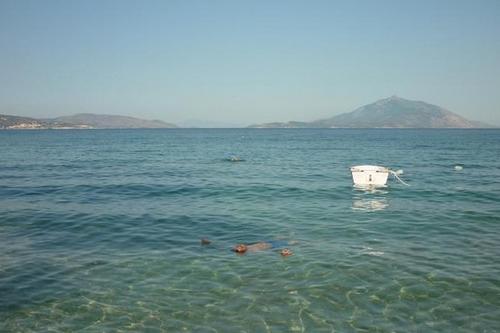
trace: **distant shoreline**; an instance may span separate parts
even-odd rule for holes
[[[277,127],[273,128],[265,127],[191,127],[161,128],[146,128],[148,127],[140,128],[77,128],[65,127],[67,128],[60,127],[62,128],[0,128],[0,131],[53,131],[76,130],[80,131],[91,130],[272,130],[339,130],[498,130],[500,127],[479,127],[471,128],[449,127],[442,127],[438,128],[434,127],[334,127],[330,128],[318,127],[283,128]]]

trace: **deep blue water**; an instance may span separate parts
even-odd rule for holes
[[[276,130],[239,129],[183,130],[110,130],[0,131],[0,332],[118,332],[496,332],[500,330],[500,130]],[[412,186],[407,187],[390,178],[387,188],[368,191],[353,188],[349,167],[358,164],[376,164],[404,170],[403,179]],[[298,242],[290,246],[295,255],[283,258],[275,249],[241,255],[229,251],[234,244],[280,239]],[[201,236],[213,240],[210,246],[200,246]],[[237,163],[226,161],[233,154],[245,159]]]

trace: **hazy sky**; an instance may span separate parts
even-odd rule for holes
[[[238,1],[188,1],[105,1],[73,0],[51,1],[0,0],[0,113],[38,117],[65,115],[83,112],[118,114],[160,119],[176,123],[190,119],[208,120],[244,124],[259,122],[318,119],[335,115],[392,95],[434,103],[471,119],[500,124],[500,1],[369,1]]]

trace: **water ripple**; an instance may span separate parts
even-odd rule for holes
[[[431,332],[495,332],[500,324],[500,266],[498,262],[500,235],[498,200],[500,196],[498,157],[500,142],[498,131],[440,131],[328,130],[266,131],[242,130],[62,131],[0,132],[3,157],[0,169],[0,331],[13,332],[45,331],[90,332],[114,331],[219,332],[321,332],[325,331]],[[366,192],[352,187],[349,166],[367,162],[405,169],[404,180],[411,184],[409,188],[391,180],[386,188]],[[276,249],[239,255],[229,251],[234,244],[273,240],[293,240],[293,256],[283,258]],[[245,163],[226,163],[224,157],[236,153]],[[213,241],[208,247],[200,245],[201,236]],[[456,164],[464,165],[460,173],[453,169]]]

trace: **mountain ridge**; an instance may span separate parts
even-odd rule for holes
[[[266,123],[247,126],[249,128],[495,128],[495,126],[467,119],[441,107],[421,101],[408,100],[397,96],[391,96],[360,107],[350,112],[344,113],[331,117],[308,122],[295,121]],[[0,114],[0,129],[76,129],[151,128],[178,128],[177,125],[159,120],[149,120],[127,116],[86,113],[81,113],[70,116],[64,116],[47,119],[42,119]]]
[[[176,128],[176,125],[159,120],[149,120],[127,116],[84,113],[81,113],[70,116],[63,116],[54,118],[44,119],[7,115],[4,114],[0,115],[0,129],[107,129],[120,128],[124,129],[129,128]]]
[[[391,96],[360,107],[350,112],[340,114],[329,118],[321,119],[309,122],[298,122],[294,121],[267,123],[248,126],[254,128],[492,128],[493,126],[476,121],[472,121],[441,107],[421,101],[415,101],[406,99],[396,96]]]

